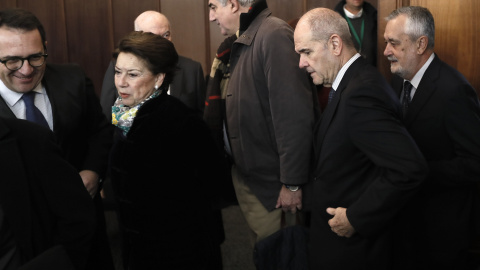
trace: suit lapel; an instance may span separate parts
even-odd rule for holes
[[[334,97],[331,101],[327,106],[319,121],[316,125],[314,134],[316,134],[314,144],[316,156],[318,162],[321,150],[325,136],[330,125],[335,115],[343,93],[351,79],[354,75],[359,66],[361,66],[364,62],[360,57],[354,61],[345,73],[335,93]],[[319,163],[317,162],[317,167]]]
[[[60,117],[58,106],[62,101],[62,97],[60,95],[65,91],[55,91],[51,89],[61,89],[66,87],[60,83],[56,79],[55,81],[55,76],[50,76],[48,65],[42,82],[44,86],[51,104],[52,109],[53,125],[53,131],[57,138],[63,138],[61,134],[62,130],[58,128],[60,125],[56,124],[61,122]],[[68,112],[63,112],[64,116],[65,114],[68,118]]]
[[[438,79],[439,75],[439,69],[440,61],[436,55],[435,58],[427,69],[424,75],[421,80],[419,85],[411,102],[407,113],[405,117],[405,124],[408,128],[416,118],[422,109],[436,90],[436,86],[434,82]]]

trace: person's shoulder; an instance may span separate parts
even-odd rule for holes
[[[377,11],[377,9],[371,4],[365,1],[364,2],[363,8],[365,12],[369,14],[374,13],[378,12]]]
[[[45,74],[46,77],[55,76],[68,76],[66,77],[77,76],[83,77],[86,75],[85,74],[83,70],[79,64],[75,63],[56,64],[52,64],[48,63],[46,67]]]
[[[201,66],[200,62],[199,62],[187,57],[179,55],[178,60],[177,66],[180,68],[201,68]]]
[[[0,117],[0,126],[3,132],[8,131],[13,137],[18,138],[24,140],[32,140],[37,142],[43,138],[44,139],[51,135],[51,131],[46,128],[26,120],[14,118],[6,118]]]
[[[255,39],[264,40],[271,40],[275,42],[278,42],[286,37],[289,39],[293,39],[293,30],[289,24],[283,20],[274,16],[268,16],[263,22],[260,26],[257,33]]]
[[[427,69],[424,76],[428,76],[437,77],[439,82],[440,80],[442,83],[459,84],[469,84],[468,80],[458,70],[447,63],[438,58],[437,54],[434,59],[430,65]],[[437,73],[439,74],[434,74]]]

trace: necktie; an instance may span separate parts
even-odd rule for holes
[[[26,93],[25,93],[21,96],[25,104],[26,111],[26,120],[33,122],[46,127],[49,128],[49,127],[48,123],[43,115],[38,108],[34,105],[34,101],[36,93],[37,92],[31,91]]]
[[[334,91],[333,86],[330,90],[328,97],[328,104],[330,103],[333,98],[335,94],[335,89]]]
[[[409,105],[411,101],[411,96],[410,96],[412,88],[412,86],[410,82],[409,81],[405,81],[404,84],[403,98],[402,103],[403,115],[405,116],[408,110]]]

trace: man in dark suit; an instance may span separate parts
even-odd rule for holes
[[[425,7],[403,7],[388,15],[384,36],[386,43],[384,54],[391,63],[391,72],[396,75],[393,80],[394,89],[403,105],[405,125],[428,162],[429,173],[420,193],[415,198],[413,206],[417,215],[409,215],[417,221],[410,230],[416,241],[415,248],[409,257],[418,256],[409,269],[468,269],[468,249],[480,224],[473,223],[480,213],[477,185],[480,181],[480,107],[476,92],[465,78],[456,70],[440,60],[433,51],[435,29],[433,16]]]
[[[0,269],[15,269],[43,253],[59,245],[66,251],[67,257],[58,252],[50,253],[48,263],[50,267],[42,269],[62,269],[56,267],[69,261],[78,269],[85,269],[86,263],[91,247],[91,240],[95,230],[95,221],[94,206],[75,169],[62,158],[60,149],[54,140],[53,134],[47,129],[24,120],[0,118],[0,163],[2,167],[2,174],[0,182]],[[44,266],[46,256],[41,256]]]
[[[106,234],[105,223],[102,202],[98,192],[101,187],[100,179],[105,176],[112,136],[112,128],[103,114],[91,82],[77,65],[61,65],[45,64],[47,55],[45,32],[41,23],[32,13],[21,9],[8,9],[0,12],[0,57],[1,61],[0,70],[0,116],[8,118],[18,118],[34,121],[52,130],[66,160],[77,169],[86,188],[94,200],[97,212],[97,233],[94,237],[94,243],[90,262],[102,269],[113,269],[113,264]],[[91,264],[88,269],[95,269]],[[33,102],[28,100],[33,97]]]
[[[171,95],[179,99],[190,108],[196,110],[201,117],[203,115],[205,100],[206,85],[202,67],[200,63],[185,57],[179,55],[179,60],[177,64],[177,72],[168,92]],[[134,27],[135,31],[140,31],[149,32],[160,35],[172,42],[172,33],[168,19],[161,13],[154,11],[145,11],[137,17],[134,23]],[[106,71],[102,87],[100,98],[104,114],[111,120],[111,108],[113,104],[118,96],[114,83],[114,62],[112,61]]]
[[[395,233],[393,225],[397,215],[418,189],[427,172],[426,163],[419,150],[401,123],[401,109],[393,91],[379,72],[365,61],[355,50],[349,31],[347,22],[337,13],[329,9],[320,8],[309,11],[301,18],[295,30],[295,49],[300,55],[299,66],[309,72],[315,84],[332,85],[331,99],[315,129],[314,138],[315,154],[312,211],[312,220],[310,234],[310,259],[311,269],[392,269],[392,240]]]

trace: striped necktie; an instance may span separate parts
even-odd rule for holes
[[[48,123],[43,115],[39,109],[35,106],[34,101],[36,93],[37,92],[31,91],[29,92],[22,94],[22,98],[25,104],[25,108],[26,120],[36,123],[45,127],[49,128],[49,127]]]

